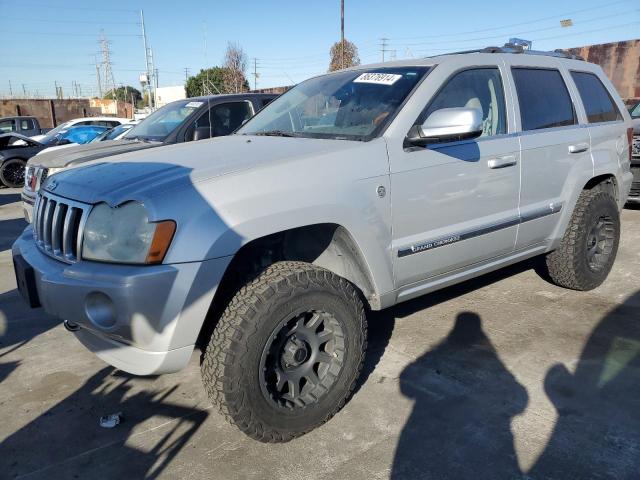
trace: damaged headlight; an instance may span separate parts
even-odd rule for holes
[[[83,241],[82,254],[83,259],[117,263],[140,264],[148,264],[161,263],[170,245],[176,226],[175,222],[170,220],[159,222],[149,222],[146,209],[140,202],[128,202],[114,208],[104,203],[100,203],[93,208],[85,224]]]

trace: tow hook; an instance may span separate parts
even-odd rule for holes
[[[79,325],[68,321],[69,320],[64,320],[63,323],[64,326],[67,331],[72,332],[79,330]]]

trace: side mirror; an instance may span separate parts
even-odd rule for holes
[[[64,138],[57,141],[56,145],[66,145],[72,143],[69,139],[65,138]]]
[[[207,127],[199,127],[195,128],[193,135],[193,141],[196,141],[211,138],[211,134],[210,127],[206,126]]]
[[[418,145],[425,145],[429,143],[460,140],[478,137],[482,134],[483,128],[482,112],[475,108],[459,107],[453,108],[445,108],[437,110],[430,114],[423,124],[412,127],[408,135],[407,139],[411,144]]]

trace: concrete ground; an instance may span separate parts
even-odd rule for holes
[[[23,227],[18,192],[4,189],[0,193],[0,478],[105,478],[282,479],[557,478],[561,479],[640,478],[640,210],[623,211],[623,237],[615,267],[606,283],[593,292],[581,293],[555,287],[538,276],[529,262],[370,316],[370,348],[363,378],[353,399],[328,424],[291,443],[267,446],[248,439],[231,426],[212,408],[201,386],[197,354],[184,372],[153,378],[134,378],[107,366],[82,347],[59,323],[40,310],[29,310],[16,292],[9,246]],[[98,427],[99,416],[121,411],[125,422],[111,430]]]

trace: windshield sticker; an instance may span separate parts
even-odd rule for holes
[[[193,101],[188,103],[185,106],[185,108],[199,108],[204,102]]]
[[[398,80],[403,76],[397,74],[377,73],[363,73],[352,82],[357,83],[369,83],[374,84],[385,85],[389,86],[394,84]]]

